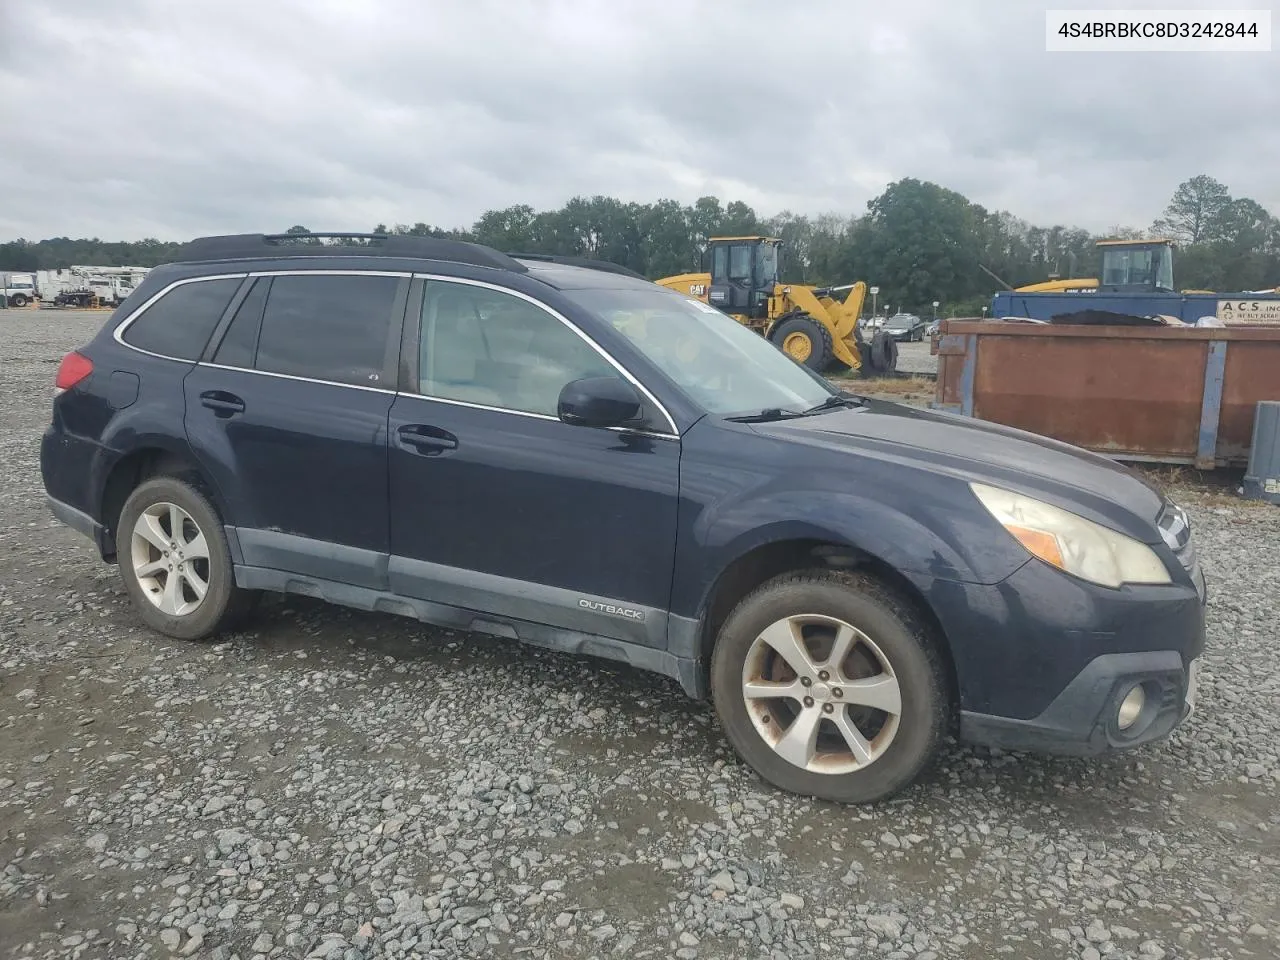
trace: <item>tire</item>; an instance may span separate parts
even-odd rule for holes
[[[873,338],[871,346],[872,369],[875,374],[887,374],[895,370],[898,356],[898,343],[893,337],[886,335],[882,331],[878,331]]]
[[[238,623],[250,610],[258,598],[257,592],[237,589],[222,521],[208,498],[193,485],[173,476],[159,476],[141,483],[126,500],[117,523],[117,559],[124,585],[139,616],[149,627],[167,636],[192,641],[208,639]],[[174,588],[168,585],[175,572],[167,565],[179,559],[186,562],[186,573],[178,573]],[[172,547],[181,541],[173,536],[173,518],[179,518],[186,550]],[[197,599],[196,580],[202,580],[206,586],[203,596]],[[143,535],[139,526],[145,514],[150,535]],[[166,536],[171,552],[163,553]]]
[[[11,299],[11,306],[19,308],[24,307],[28,304],[28,300],[26,296],[22,294],[16,294]]]
[[[861,574],[820,569],[785,575],[771,580],[744,598],[728,617],[716,641],[711,662],[711,693],[722,729],[741,759],[766,781],[787,792],[843,803],[871,803],[893,796],[918,779],[936,755],[947,730],[951,709],[947,672],[940,651],[914,607],[874,578]],[[804,641],[811,668],[798,676],[762,636],[794,637],[787,620],[816,622]],[[782,755],[805,741],[787,735],[817,728],[816,752],[800,747],[802,756],[811,756],[806,768]],[[855,638],[838,671],[829,669],[833,628]],[[758,693],[770,682],[787,685],[787,695],[747,699],[747,679]],[[855,755],[837,722],[853,727],[862,738],[862,756]],[[849,708],[860,700],[876,700],[891,709],[863,706]],[[898,714],[892,715],[895,683]],[[777,739],[778,746],[766,739],[766,732]]]
[[[807,314],[797,314],[788,318],[784,318],[774,327],[769,336],[770,341],[798,362],[819,373],[823,372],[829,368],[834,358],[834,349],[830,332],[819,322]],[[799,356],[787,347],[789,343],[801,344],[801,338],[808,339],[808,355]]]

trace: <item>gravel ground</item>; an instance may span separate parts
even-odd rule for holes
[[[930,354],[931,342],[927,339],[920,342],[904,342],[898,344],[898,360],[897,367],[898,371],[908,374],[921,374],[931,376],[936,376],[938,367],[936,356]]]
[[[267,603],[249,631],[212,646],[182,644],[145,631],[131,614],[114,570],[97,561],[88,542],[52,521],[43,506],[37,455],[57,359],[101,325],[103,314],[0,313],[0,939],[0,957],[389,957],[968,958],[1275,957],[1280,954],[1280,757],[1280,547],[1280,509],[1209,498],[1191,504],[1213,597],[1200,710],[1168,743],[1104,761],[1053,760],[950,747],[930,779],[898,800],[872,809],[843,808],[784,795],[764,786],[731,756],[707,706],[686,700],[673,683],[616,666],[291,599]]]

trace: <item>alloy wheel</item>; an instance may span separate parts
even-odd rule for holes
[[[133,572],[144,595],[163,613],[177,617],[187,616],[199,608],[209,589],[210,564],[208,543],[203,532],[187,511],[173,503],[159,502],[148,506],[138,517],[131,535],[131,559]]]
[[[900,684],[887,657],[867,634],[841,619],[804,613],[776,621],[761,632],[750,647],[742,669],[742,694],[750,717],[762,740],[787,762],[811,772],[839,775],[865,768],[886,753],[898,730],[902,709]]]

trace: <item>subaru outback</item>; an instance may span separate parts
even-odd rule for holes
[[[138,617],[157,632],[194,642],[232,628],[268,590],[619,661],[674,678],[691,697],[711,699],[726,738],[750,769],[783,790],[845,802],[875,802],[915,782],[946,740],[1084,756],[1163,739],[1191,712],[1204,633],[1205,586],[1185,512],[1127,467],[1060,442],[968,418],[869,399],[838,389],[718,310],[607,263],[517,254],[441,239],[354,235],[300,242],[254,234],[194,240],[176,261],[155,268],[91,341],[62,359],[40,460],[52,514],[92,539],[103,561],[117,564]]]

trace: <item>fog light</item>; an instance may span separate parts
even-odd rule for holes
[[[1126,694],[1119,707],[1117,715],[1117,724],[1120,730],[1127,730],[1134,724],[1141,714],[1145,705],[1145,692],[1142,684],[1137,684]]]

